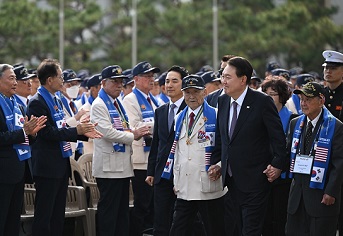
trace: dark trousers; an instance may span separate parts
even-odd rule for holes
[[[32,234],[35,236],[60,236],[63,234],[63,230],[65,215],[66,196],[68,188],[69,171],[68,170],[63,178],[50,178],[40,177],[34,176],[35,186],[36,190],[34,218],[32,226]]]
[[[225,204],[224,208],[225,208],[224,216],[225,222],[225,236],[239,236],[240,234],[240,230],[238,226],[238,208],[236,204],[234,202],[231,195],[231,191],[229,191],[225,194],[224,198]]]
[[[116,179],[96,178],[96,179],[100,194],[100,197],[97,208],[97,216],[98,236],[125,236],[129,235],[129,188],[130,178]]]
[[[281,236],[285,235],[285,228],[287,217],[287,211],[288,199],[290,187],[290,183],[291,183],[290,179],[278,179],[272,187],[270,196],[269,196],[267,212],[264,224],[263,231],[263,236]]]
[[[237,215],[239,231],[241,231],[241,235],[246,236],[260,236],[262,232],[263,225],[267,208],[269,193],[270,195],[270,189],[261,189],[260,191],[252,192],[241,192],[237,187],[234,182],[232,178],[227,176],[229,185],[229,190],[231,193],[232,199],[234,203],[238,208],[238,217]]]
[[[343,184],[341,187],[341,199],[340,212],[338,221],[338,225],[339,235],[343,235]]]
[[[206,236],[217,236],[224,235],[224,207],[223,209],[224,201],[224,197],[219,198],[211,200],[198,200],[188,201],[180,199],[176,199],[173,221],[170,233],[170,236],[188,236],[192,230],[194,221],[197,213],[199,212],[206,232]]]
[[[147,170],[134,170],[135,177],[131,178],[132,183],[132,187],[134,198],[134,206],[130,220],[130,236],[142,236],[142,231],[148,228],[152,228],[153,224],[153,187],[149,186],[145,181],[147,174]]]
[[[24,179],[17,184],[12,184],[0,183],[0,236],[19,235],[20,223],[20,217],[22,209],[23,200],[24,192]]]
[[[287,216],[286,231],[286,235],[289,236],[335,236],[336,234],[337,228],[338,216],[328,217],[312,217],[307,214],[304,204],[303,199],[301,199],[297,210],[295,214],[288,214]]]
[[[171,180],[161,179],[159,183],[154,185],[154,227],[153,232],[154,236],[168,236],[170,229],[172,221],[176,196],[173,190],[173,184]]]

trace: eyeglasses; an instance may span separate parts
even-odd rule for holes
[[[310,103],[316,99],[314,98],[319,98],[317,97],[309,97],[301,96],[300,101],[301,102],[306,103]]]
[[[124,82],[122,80],[114,79],[107,79],[105,80],[114,84],[120,84],[124,86]]]
[[[56,75],[55,77],[60,79],[61,80],[65,79],[64,78],[63,74],[59,75],[61,76]]]
[[[17,80],[18,83],[19,81],[24,84],[32,84],[30,79],[28,80]]]
[[[69,87],[75,87],[73,86],[79,87],[82,85],[78,82],[72,81],[71,82],[67,82],[65,83],[71,86]]]
[[[274,97],[272,96],[279,96],[279,94],[275,93],[271,93],[267,95]]]
[[[150,75],[144,74],[142,74],[137,76],[147,78],[151,78],[155,79],[156,77],[154,74]]]

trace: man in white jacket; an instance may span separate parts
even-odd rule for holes
[[[214,180],[210,180],[208,173],[210,165],[210,157],[215,145],[216,113],[216,109],[208,105],[205,100],[206,92],[204,80],[199,75],[189,75],[184,78],[182,82],[182,90],[187,107],[175,118],[175,137],[173,145],[161,178],[170,178],[172,169],[174,174],[174,190],[177,196],[174,212],[174,217],[170,233],[170,235],[187,235],[190,231],[197,212],[199,212],[204,225],[207,236],[224,235],[224,196],[228,189],[222,189],[221,178]]]

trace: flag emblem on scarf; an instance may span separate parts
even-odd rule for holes
[[[63,151],[66,151],[71,150],[71,144],[68,142],[66,142],[63,146]]]
[[[15,121],[17,126],[22,127],[23,127],[23,125],[25,121],[24,117],[21,115],[16,113],[15,116]]]
[[[292,150],[291,151],[292,153],[296,153],[299,142],[299,139],[297,138],[293,138],[292,143]]]
[[[165,172],[171,173],[169,172],[171,172],[172,164],[173,160],[169,158],[168,159],[165,166],[164,171]]]
[[[315,156],[315,161],[326,162],[328,153],[328,148],[321,147],[317,147],[316,149]]]
[[[317,167],[313,167],[311,177],[311,181],[314,182],[322,183],[324,175],[325,169],[326,168]]]

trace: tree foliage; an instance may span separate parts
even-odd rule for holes
[[[280,5],[275,6],[272,0],[238,0],[232,1],[218,0],[219,57],[225,54],[231,54],[243,56],[250,60],[259,74],[263,74],[266,62],[272,57],[277,59],[285,69],[300,65],[306,70],[321,71],[322,51],[328,48],[343,51],[343,27],[334,24],[330,17],[339,10],[334,7],[326,8],[323,0],[313,2],[313,0],[289,0]],[[197,72],[201,66],[207,64],[212,65],[212,22],[213,18],[212,1],[204,0],[183,1],[179,0],[138,0],[137,9],[138,28],[137,35],[137,61],[146,60],[166,71],[174,63],[184,66],[191,72]],[[96,1],[86,0],[65,0],[65,67],[74,69],[87,68],[94,72],[99,72],[105,65],[118,64],[125,69],[131,67],[132,0],[113,1],[102,12]],[[47,57],[58,57],[58,14],[59,0],[51,0],[49,8],[40,8],[34,0],[3,0],[0,9],[0,56],[4,62],[13,63],[20,61],[25,61],[32,65]]]

